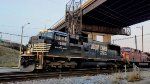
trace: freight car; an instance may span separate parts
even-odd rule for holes
[[[149,55],[139,50],[128,47],[123,47],[122,46],[121,51],[123,58],[123,60],[126,61],[131,64],[135,63],[137,66],[142,67],[150,67],[150,57],[148,56]]]
[[[86,34],[76,35],[70,35],[66,33],[58,31],[52,30],[41,31],[37,36],[32,36],[29,41],[28,47],[26,53],[25,53],[21,56],[20,65],[20,70],[23,71],[44,70],[42,69],[49,71],[54,71],[60,69],[64,69],[81,68],[108,67],[122,66],[121,55],[121,51],[120,46],[111,44],[109,43],[105,43],[94,41],[89,41]]]

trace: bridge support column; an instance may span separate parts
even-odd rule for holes
[[[103,42],[106,42],[111,43],[111,35],[110,34],[106,34],[104,35],[103,36]]]
[[[89,40],[87,41],[96,41],[97,39],[97,37],[98,35],[103,36],[103,42],[111,43],[111,34],[103,34],[91,32],[92,33],[88,33],[88,36]]]
[[[88,39],[89,37],[88,41],[96,41],[98,33],[92,33],[94,32],[88,34]]]

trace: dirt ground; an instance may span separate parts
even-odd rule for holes
[[[142,80],[134,82],[129,82],[129,84],[150,84],[150,69],[145,69],[140,72]]]

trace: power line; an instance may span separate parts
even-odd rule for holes
[[[5,27],[12,28],[16,28],[21,29],[21,27],[19,26],[7,25],[0,25],[0,27]],[[26,27],[28,28],[37,29],[41,29],[43,27],[38,26],[40,27],[36,26],[32,26],[34,27]]]
[[[126,38],[115,39],[112,41],[117,41],[129,39],[135,38],[135,36],[130,37]],[[150,33],[146,34],[143,35],[144,36],[150,35]],[[142,35],[139,35],[136,37],[141,37]]]
[[[0,32],[2,34],[10,35],[15,36],[21,37],[20,36],[22,35],[16,34],[8,33],[4,32]],[[22,36],[25,37],[30,37],[28,36]]]
[[[16,26],[8,25],[0,25],[0,27],[12,27],[10,28],[15,27],[16,28],[17,27],[18,28],[20,26]]]

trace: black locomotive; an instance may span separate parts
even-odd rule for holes
[[[41,32],[36,36],[32,36],[29,41],[28,48],[26,52],[26,53],[21,56],[20,65],[20,70],[23,71],[43,70],[54,71],[58,69],[67,69],[78,68],[82,68],[107,67],[111,67],[120,66],[122,62],[121,59],[120,46],[111,44],[109,43],[105,43],[96,41],[92,41],[88,39],[86,34],[76,35],[71,35],[63,32],[51,30],[47,31],[43,31]]]

